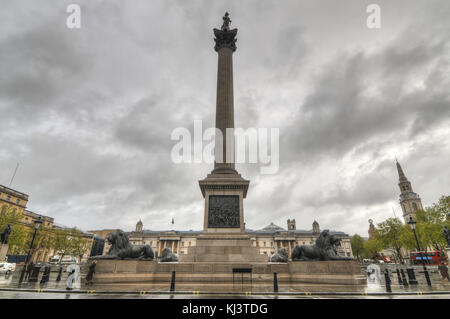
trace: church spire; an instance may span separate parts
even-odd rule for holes
[[[403,171],[401,165],[400,167],[400,163],[399,163],[396,158],[396,164],[399,177],[399,181],[402,182],[407,181],[407,179]]]
[[[399,181],[398,185],[401,191],[400,198],[400,204],[402,209],[403,215],[405,222],[408,222],[410,217],[414,216],[416,211],[423,208],[420,197],[417,193],[414,193],[412,188],[411,183],[406,177],[399,163],[396,158],[396,164],[399,177]]]

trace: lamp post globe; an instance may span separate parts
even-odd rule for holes
[[[409,219],[408,223],[413,231],[415,231],[416,227],[416,220],[415,222],[412,216],[410,216]]]
[[[41,216],[39,216],[37,220],[34,221],[34,227],[35,231],[37,231],[43,222],[41,218]]]

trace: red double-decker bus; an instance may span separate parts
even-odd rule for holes
[[[439,265],[442,261],[447,265],[448,265],[448,261],[446,257],[446,254],[442,251],[433,251],[431,252],[411,252],[410,254],[410,258],[413,264],[416,265],[422,265],[422,256],[426,265]]]

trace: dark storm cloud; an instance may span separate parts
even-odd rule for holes
[[[217,56],[214,50],[212,27],[220,27],[222,14],[228,10],[238,31],[237,51],[234,55],[235,124],[241,127],[280,127],[280,169],[276,175],[260,175],[260,164],[239,164],[237,169],[252,182],[245,205],[247,227],[255,229],[273,222],[285,227],[286,218],[296,218],[299,228],[309,229],[316,218],[322,227],[364,234],[368,218],[381,219],[391,214],[394,205],[399,215],[396,169],[392,159],[398,156],[415,190],[421,194],[425,205],[434,201],[450,187],[448,168],[450,149],[448,142],[450,67],[448,7],[445,1],[392,2],[380,1],[384,22],[380,31],[365,28],[365,5],[358,1],[339,3],[331,1],[283,1],[266,1],[136,1],[78,1],[82,9],[82,29],[70,30],[65,27],[66,5],[73,2],[17,1],[8,3],[0,13],[0,118],[2,146],[0,150],[0,183],[7,186],[16,162],[21,163],[13,187],[30,194],[29,209],[55,217],[56,222],[86,229],[117,227],[130,230],[138,219],[143,219],[145,229],[202,229],[203,201],[196,181],[205,177],[213,165],[201,164],[174,164],[170,159],[172,129],[185,126],[193,134],[193,121],[202,119],[204,129],[214,124]],[[173,216],[177,224],[170,225]]]
[[[450,92],[445,89],[449,80],[430,83],[431,89],[425,88],[411,92],[405,92],[405,84],[412,79],[417,68],[431,68],[430,74],[442,70],[442,63],[438,57],[448,55],[449,47],[442,42],[434,45],[423,42],[404,50],[402,41],[397,43],[399,47],[393,46],[374,55],[367,55],[363,52],[340,55],[325,67],[315,84],[315,91],[308,96],[301,107],[297,117],[284,133],[289,143],[284,147],[295,149],[295,153],[302,152],[303,158],[326,153],[341,155],[373,137],[380,139],[387,138],[393,134],[408,130],[411,136],[422,133],[448,120],[450,113]],[[416,79],[429,84],[429,76]],[[372,89],[376,92],[364,94]],[[411,62],[397,62],[406,60]]]
[[[79,47],[70,39],[64,35],[65,30],[61,28],[55,28],[56,21],[52,20],[32,29],[28,32],[17,34],[0,42],[2,49],[0,53],[0,63],[2,71],[0,75],[0,98],[3,103],[9,106],[10,110],[19,114],[37,115],[43,111],[47,111],[45,106],[62,100],[64,95],[71,89],[76,81],[80,81],[90,65],[89,55],[81,51]]]

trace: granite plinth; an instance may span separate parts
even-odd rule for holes
[[[105,260],[99,260],[96,269],[94,284],[109,283],[159,283],[166,282],[170,283],[172,271],[176,271],[176,282],[183,283],[233,283],[233,268],[252,268],[252,282],[273,284],[273,273],[276,272],[279,283],[299,284],[304,283],[313,284],[366,285],[366,279],[361,273],[359,264],[355,261],[306,261],[282,263],[262,263],[216,262],[193,262],[159,263],[155,261]]]
[[[247,235],[228,233],[230,234],[202,234],[197,239],[196,245],[188,248],[187,254],[180,256],[180,262],[206,262],[215,263],[219,262],[238,263],[268,262],[268,257],[259,253],[259,248],[252,246],[249,236]]]

